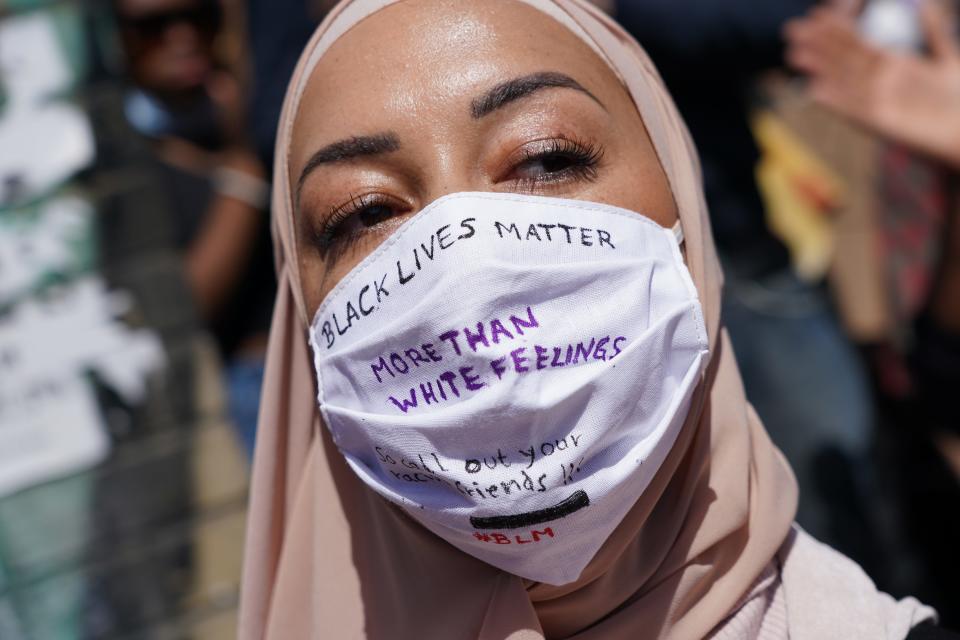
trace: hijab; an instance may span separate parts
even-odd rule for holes
[[[769,565],[791,529],[798,493],[792,474],[746,400],[729,340],[720,318],[722,276],[710,230],[695,150],[685,127],[651,61],[636,42],[600,10],[581,0],[520,0],[555,18],[591,47],[610,66],[634,100],[671,187],[684,233],[687,263],[702,304],[709,334],[710,362],[678,440],[652,482],[574,584],[559,586],[534,583],[501,571],[449,545],[369,489],[351,472],[319,418],[297,259],[288,160],[293,122],[312,69],[332,44],[358,22],[398,0],[344,0],[331,11],[307,45],[288,88],[278,132],[273,197],[273,227],[279,285],[269,343],[252,482],[240,616],[240,639],[373,638],[511,639],[636,637],[639,630],[648,638],[702,638],[724,620]]]

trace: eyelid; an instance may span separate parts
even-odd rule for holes
[[[397,217],[410,209],[410,204],[401,198],[379,191],[370,191],[358,194],[351,193],[348,200],[328,209],[324,217],[315,224],[312,235],[314,244],[323,257],[334,251],[339,253],[349,250],[367,232],[361,231],[356,231],[344,236],[339,235],[345,225],[349,224],[366,209],[375,206],[384,206],[393,208],[398,210]],[[381,225],[376,225],[372,230]]]
[[[501,172],[497,182],[504,185],[510,185],[514,191],[535,193],[580,182],[591,182],[597,178],[605,152],[603,146],[596,142],[563,135],[529,141],[512,152],[506,163],[507,169]],[[548,158],[567,156],[570,160],[570,164],[561,169],[532,176],[512,175],[527,164]]]
[[[560,134],[536,138],[527,141],[511,150],[499,164],[493,175],[495,176],[495,182],[501,182],[506,180],[509,173],[513,171],[523,163],[551,153],[581,150],[588,152],[599,152],[597,160],[603,157],[603,148],[598,144],[572,135]],[[558,149],[557,146],[566,146],[566,149]]]

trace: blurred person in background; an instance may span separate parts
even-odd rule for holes
[[[866,373],[850,340],[844,335],[824,286],[803,282],[793,271],[786,246],[771,232],[756,180],[759,151],[749,125],[749,115],[756,102],[755,87],[762,73],[784,66],[783,24],[818,4],[814,1],[710,0],[682,4],[671,0],[620,0],[609,3],[616,18],[648,49],[689,128],[701,160],[705,193],[725,278],[723,316],[731,336],[749,398],[776,443],[790,461],[801,488],[797,520],[809,532],[855,558],[880,580],[882,552],[870,504],[877,491],[870,453],[874,435],[874,416]]]
[[[268,189],[264,167],[248,139],[244,95],[237,80],[217,59],[215,43],[223,21],[223,8],[214,0],[116,0],[114,4],[129,68],[130,87],[124,111],[133,127],[153,140],[168,189],[175,201],[177,241],[183,250],[187,278],[199,310],[215,336],[225,362],[229,413],[248,452],[253,448],[266,342],[274,293],[267,217]]]
[[[906,280],[919,291],[909,292],[918,299],[905,321],[909,334],[905,346],[891,350],[901,361],[895,365],[906,377],[905,392],[878,383],[879,390],[900,410],[894,419],[900,440],[908,443],[925,438],[936,444],[917,456],[923,461],[906,470],[913,487],[913,528],[940,590],[955,603],[960,594],[955,576],[960,560],[955,544],[960,527],[960,416],[955,396],[960,387],[960,200],[957,187],[960,174],[960,55],[955,4],[931,0],[920,3],[900,3],[916,20],[914,40],[894,49],[870,38],[852,11],[818,9],[787,27],[790,63],[809,77],[808,93],[816,101],[887,140],[930,160],[946,177],[941,217],[932,224],[924,224],[921,202],[942,201],[927,194],[910,213],[917,222],[909,229],[912,239],[888,238],[887,247],[904,242],[929,242],[935,254],[929,266],[929,278]],[[887,181],[898,181],[905,190],[918,188],[908,184],[910,176],[886,176]],[[877,377],[882,383],[889,361],[876,361]],[[905,12],[897,24],[903,30],[910,15]],[[893,273],[897,268],[889,255],[887,269]],[[958,615],[947,610],[947,617]]]

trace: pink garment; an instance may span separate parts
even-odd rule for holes
[[[903,640],[913,627],[925,621],[937,619],[935,611],[910,596],[898,601],[887,594],[879,591],[861,568],[848,558],[814,539],[796,525],[784,545],[737,607],[732,615],[711,633],[710,640],[844,640],[852,638],[874,638],[878,640]]]

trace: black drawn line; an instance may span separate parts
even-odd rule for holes
[[[582,490],[577,490],[572,495],[555,505],[543,509],[520,514],[483,517],[471,517],[470,522],[475,529],[513,529],[527,527],[559,519],[590,505],[588,495]]]

